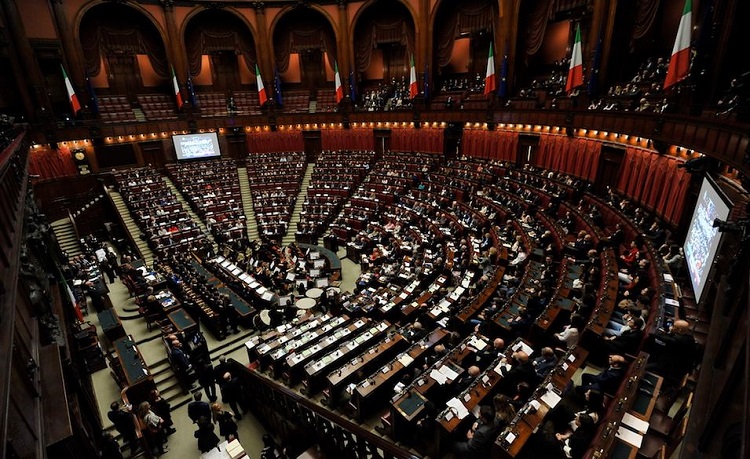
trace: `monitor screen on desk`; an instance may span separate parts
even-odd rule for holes
[[[719,228],[713,226],[714,220],[719,219],[726,221],[730,212],[730,207],[715,183],[710,178],[704,178],[699,194],[698,199],[683,248],[686,261],[696,299],[700,300],[709,276],[713,262],[723,234],[719,232]]]
[[[172,136],[176,154],[177,161],[186,160],[191,160],[221,157],[221,154],[217,135],[214,131],[210,133],[179,135]]]

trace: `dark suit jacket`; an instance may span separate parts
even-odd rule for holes
[[[609,367],[597,375],[594,375],[589,378],[585,377],[591,375],[584,375],[584,386],[588,386],[599,390],[602,392],[611,394],[615,393],[625,373],[625,368],[617,368]]]
[[[535,370],[536,373],[539,378],[542,378],[557,365],[558,360],[555,356],[552,359],[546,360],[544,358],[540,357],[534,360],[535,363],[536,361]]]
[[[189,403],[187,407],[188,411],[188,416],[195,424],[202,416],[210,420],[211,418],[211,410],[210,406],[207,402],[201,401],[194,401]]]
[[[472,437],[468,442],[468,451],[472,457],[484,457],[481,455],[488,453],[499,431],[498,427],[494,423],[486,424],[480,420],[479,424]]]
[[[526,363],[516,363],[511,369],[506,372],[503,372],[504,380],[502,383],[502,388],[508,390],[515,387],[519,382],[526,382],[530,385],[535,385],[536,379],[536,371],[531,361],[527,361]]]
[[[135,429],[135,425],[132,418],[131,414],[119,409],[117,410],[112,410],[108,412],[108,418],[112,421],[114,426],[116,430],[122,434],[127,437],[129,433],[134,433]]]
[[[638,329],[633,330],[628,328],[619,335],[609,342],[611,353],[620,354],[628,354],[636,351],[641,341],[643,334],[642,330]]]

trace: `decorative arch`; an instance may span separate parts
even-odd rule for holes
[[[352,22],[351,34],[353,38],[355,57],[355,68],[357,72],[364,72],[369,68],[373,49],[380,44],[389,43],[401,43],[405,48],[405,61],[408,62],[409,56],[417,53],[417,44],[416,40],[417,26],[416,16],[408,3],[398,0],[371,0],[358,10]],[[363,17],[365,12],[369,13]]]
[[[80,9],[74,23],[75,38],[82,48],[86,73],[90,75],[99,74],[102,57],[108,52],[117,52],[147,55],[155,73],[162,78],[169,78],[169,66],[166,49],[166,33],[153,15],[138,4],[128,3],[115,3],[98,0],[86,5]],[[99,11],[115,10],[113,14],[94,16]]]
[[[337,59],[337,30],[335,23],[326,11],[313,5],[298,7],[289,7],[281,11],[274,19],[270,27],[270,31],[274,52],[275,65],[280,73],[286,72],[289,65],[289,56],[293,51],[319,49],[328,53],[333,59]]]
[[[459,2],[440,0],[433,10],[431,18],[431,23],[433,34],[433,60],[436,68],[443,68],[449,64],[456,38],[465,34],[472,35],[486,33],[491,40],[500,26],[495,21],[498,16],[497,11],[499,7],[497,0],[466,0]],[[483,53],[486,60],[487,50],[475,50]]]
[[[204,9],[192,10],[182,24],[180,35],[185,47],[188,59],[188,69],[191,76],[197,76],[201,71],[202,55],[220,51],[232,51],[236,54],[242,56],[245,63],[249,69],[253,68],[257,61],[255,32],[250,23],[239,12],[232,8],[220,9]],[[204,21],[201,25],[200,21]]]

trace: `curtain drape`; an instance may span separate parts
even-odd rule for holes
[[[500,131],[472,130],[465,130],[462,139],[462,154],[467,156],[500,161],[515,162],[518,149],[518,132]]]
[[[530,14],[529,19],[526,25],[526,47],[525,51],[527,55],[534,55],[541,47],[548,23],[554,12],[555,0],[538,0],[534,6]]]
[[[113,53],[138,54],[146,54],[156,74],[162,78],[170,78],[169,65],[162,41],[158,35],[153,32],[145,31],[138,26],[124,25],[97,25],[95,29],[81,33],[81,45],[84,52],[86,71],[88,75],[97,75],[101,69],[101,58]]]
[[[443,141],[444,135],[442,129],[392,129],[391,133],[390,148],[391,151],[405,152],[418,152],[439,153],[443,153]]]
[[[200,74],[202,63],[202,55],[220,51],[231,51],[238,55],[242,56],[245,63],[249,69],[253,70],[256,63],[256,56],[253,43],[246,32],[244,33],[238,30],[227,29],[217,24],[202,25],[192,31],[186,39],[186,48],[189,64],[189,71],[192,76]]]
[[[571,138],[565,136],[541,135],[538,148],[533,161],[536,166],[565,173],[591,181],[595,181],[601,149],[601,143],[593,139]]]
[[[335,38],[330,30],[323,25],[315,23],[307,24],[295,24],[293,29],[290,28],[275,34],[275,39],[274,44],[276,65],[278,72],[283,73],[288,70],[290,53],[297,53],[309,49],[319,49],[328,54],[330,58],[337,59],[337,51]]]
[[[32,149],[29,156],[29,173],[32,175],[39,175],[40,179],[48,179],[76,175],[77,173],[77,168],[74,162],[70,149],[65,147],[55,150],[48,147],[41,147]]]
[[[454,3],[458,4],[453,12],[447,12],[441,16],[440,27],[436,35],[435,44],[436,61],[439,67],[446,67],[450,62],[455,40],[459,35],[466,34],[470,35],[480,31],[487,31],[492,32],[497,29],[494,25],[495,14],[493,10],[493,2],[485,0],[471,0]]]
[[[356,40],[354,41],[356,50],[356,68],[358,72],[364,72],[369,68],[372,52],[376,48],[378,44],[387,43],[399,43],[405,46],[405,61],[408,62],[409,55],[415,53],[415,34],[413,24],[402,17],[397,18],[381,18],[373,20],[359,29]]]
[[[637,0],[636,5],[636,12],[632,35],[632,38],[636,39],[641,38],[648,32],[653,24],[658,12],[660,1],[658,0]]]
[[[323,150],[374,150],[374,138],[372,129],[360,129],[340,130],[321,130],[321,142]]]
[[[252,153],[287,152],[298,151],[304,151],[304,143],[302,131],[265,131],[263,132],[253,132],[247,134],[247,143],[248,151]]]
[[[679,224],[681,218],[687,193],[690,183],[690,176],[685,169],[676,167],[682,162],[674,157],[663,156],[651,151],[632,147],[628,147],[624,158],[617,187],[620,192],[654,212],[661,218],[673,225]]]

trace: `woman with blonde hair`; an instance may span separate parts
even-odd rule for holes
[[[147,432],[148,435],[151,440],[152,448],[159,450],[156,454],[161,455],[169,451],[165,445],[166,439],[164,433],[164,427],[165,421],[151,410],[150,402],[144,401],[138,407],[138,415]]]
[[[217,423],[220,431],[219,434],[224,437],[228,441],[239,438],[238,431],[238,427],[231,412],[225,411],[220,403],[214,403],[211,405],[212,411],[213,421]]]

